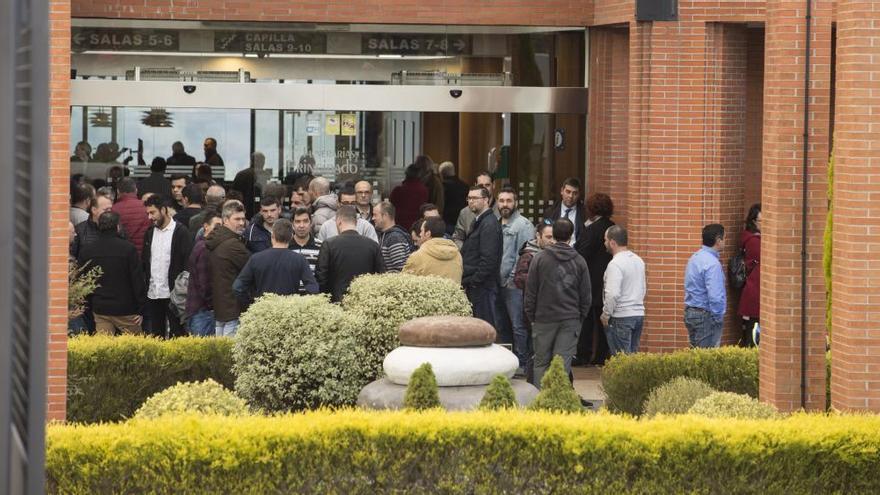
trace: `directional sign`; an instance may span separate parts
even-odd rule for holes
[[[326,54],[326,35],[322,33],[306,33],[283,31],[219,31],[214,33],[214,52],[221,52],[269,54],[277,53],[282,54]]]
[[[362,35],[362,53],[378,55],[385,54],[410,55],[455,55],[470,54],[472,50],[471,39],[469,35],[459,34],[446,35],[442,34],[393,34],[371,33]]]
[[[71,35],[71,47],[74,52],[90,50],[125,51],[177,51],[179,47],[179,32],[174,30],[128,28],[98,28],[73,26]]]

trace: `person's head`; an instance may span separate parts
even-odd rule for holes
[[[506,219],[510,218],[517,208],[517,198],[515,190],[509,186],[504,186],[499,192],[496,201],[499,212],[502,218]]]
[[[753,233],[761,232],[761,219],[762,215],[761,210],[761,203],[756,203],[751,206],[747,215],[745,223],[745,226],[747,230]]]
[[[150,168],[150,171],[154,173],[160,173],[164,174],[166,170],[167,166],[165,159],[161,157],[155,157],[152,161]]]
[[[427,155],[420,155],[415,158],[414,164],[418,171],[420,180],[426,183],[435,172],[435,168],[436,166],[432,159]]]
[[[307,240],[310,236],[312,224],[311,218],[311,214],[308,208],[304,207],[299,207],[294,210],[292,217],[293,217],[293,227],[295,236],[301,240]]]
[[[276,182],[269,182],[264,185],[262,189],[262,196],[270,196],[278,199],[279,207],[283,207],[283,198],[287,197],[288,193],[287,185]]]
[[[710,224],[703,227],[702,232],[702,244],[707,247],[713,248],[720,252],[723,248],[725,231],[723,225],[719,224]]]
[[[87,159],[91,157],[92,149],[91,145],[85,141],[80,141],[75,148],[75,155],[81,159]]]
[[[421,246],[422,242],[422,236],[423,226],[426,221],[422,219],[418,219],[412,224],[410,231],[411,240],[415,246]]]
[[[377,228],[383,231],[390,229],[396,224],[396,209],[393,204],[388,201],[382,201],[375,206],[373,210],[373,222]]]
[[[195,168],[195,179],[197,180],[206,181],[210,183],[213,182],[213,178],[211,166],[206,163],[198,163]]]
[[[221,186],[217,185],[211,185],[207,190],[205,197],[205,202],[210,206],[214,206],[219,208],[221,204],[225,201],[226,197],[225,189]]]
[[[175,141],[172,145],[172,153],[176,155],[177,154],[181,154],[185,153],[185,149],[183,143],[179,141]]]
[[[628,241],[628,233],[624,227],[617,225],[613,225],[606,230],[604,237],[604,243],[607,251],[613,255],[623,250],[627,249]]]
[[[416,164],[411,164],[406,167],[404,174],[405,174],[405,180],[416,180],[420,179],[420,170]]]
[[[217,209],[210,207],[205,209],[203,219],[204,236],[206,237],[214,231],[218,226],[222,225],[222,220],[220,212]]]
[[[231,189],[227,194],[227,200],[236,200],[242,203],[244,203],[244,197],[242,193],[241,192],[234,189]]]
[[[429,217],[423,220],[420,230],[420,243],[422,244],[430,239],[439,238],[443,238],[445,234],[446,225],[442,218],[438,217]]]
[[[204,140],[203,146],[206,156],[209,156],[215,154],[217,149],[217,140],[211,137],[209,137]]]
[[[488,190],[481,186],[477,185],[470,188],[467,196],[468,208],[474,213],[478,215],[482,213],[488,208],[490,195]]]
[[[455,167],[452,161],[445,161],[440,164],[439,169],[439,174],[444,178],[451,177],[455,177]]]
[[[357,224],[357,209],[352,205],[340,205],[337,210],[335,220],[339,234],[346,231],[355,229]]]
[[[490,172],[484,171],[477,175],[475,184],[484,188],[488,191],[490,198],[491,198],[494,192],[494,184]]]
[[[260,204],[260,214],[267,229],[271,228],[279,218],[281,213],[281,208],[280,201],[276,198],[272,196],[266,196],[261,199]]]
[[[97,224],[99,218],[102,214],[112,210],[112,200],[105,196],[101,195],[96,195],[91,201],[89,208],[90,219]]]
[[[71,188],[71,206],[77,206],[84,209],[88,206],[95,194],[95,190],[92,185],[85,183],[74,183]]]
[[[261,170],[264,168],[266,159],[265,155],[262,152],[256,151],[251,154],[251,163],[252,167],[256,170]]]
[[[294,232],[293,226],[289,220],[281,218],[276,221],[273,225],[271,234],[273,247],[287,248],[292,240]]]
[[[564,180],[560,191],[561,199],[564,206],[570,208],[576,204],[580,196],[581,183],[579,179],[573,177],[569,177]]]
[[[431,217],[440,217],[440,213],[438,208],[435,204],[431,203],[425,203],[420,206],[419,213],[419,217],[423,219]]]
[[[188,182],[187,176],[180,174],[176,174],[171,176],[170,180],[171,184],[172,196],[175,201],[182,204],[183,197],[182,193]]]
[[[554,239],[556,243],[568,244],[571,239],[574,229],[573,223],[566,218],[560,218],[553,223],[552,230],[553,239]]]
[[[312,176],[303,176],[294,181],[290,198],[292,208],[305,207],[309,206],[312,202],[313,198],[309,192],[310,188],[310,183],[312,180]]]
[[[246,225],[245,209],[243,204],[239,201],[235,200],[227,200],[223,206],[222,211],[222,225],[239,235],[243,233]]]
[[[598,216],[607,218],[612,216],[614,208],[612,200],[607,194],[601,193],[594,193],[586,200],[586,208],[590,218]]]
[[[313,201],[319,197],[327,195],[330,193],[330,183],[328,179],[324,177],[316,177],[309,182],[309,187],[308,191]]]
[[[353,186],[349,184],[347,184],[340,188],[337,195],[338,205],[356,206],[357,203],[355,190]]]
[[[108,211],[101,214],[98,219],[97,224],[99,233],[110,232],[114,233],[118,232],[119,224],[119,213]]]
[[[124,177],[118,182],[117,187],[117,191],[121,194],[137,194],[137,188],[136,183],[134,179],[130,177]]]
[[[102,196],[108,199],[112,202],[115,202],[116,198],[116,193],[112,186],[104,186],[96,191],[96,196]]]
[[[191,183],[183,188],[181,192],[182,204],[185,206],[202,205],[204,198],[200,184]]]
[[[149,218],[157,228],[165,228],[171,219],[171,215],[169,211],[169,200],[159,195],[154,194],[147,198],[144,202]]]
[[[553,236],[553,228],[552,223],[545,221],[539,223],[536,228],[536,242],[539,248],[543,249],[550,245],[555,243]]]
[[[356,183],[354,187],[356,196],[356,200],[357,206],[364,208],[369,206],[371,202],[373,191],[372,185],[367,180],[361,180]]]

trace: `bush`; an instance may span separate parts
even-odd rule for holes
[[[496,375],[488,386],[485,394],[480,403],[479,408],[483,410],[491,410],[517,408],[518,404],[516,398],[515,393],[510,382],[506,376],[502,375]]]
[[[68,320],[74,319],[84,314],[86,298],[93,293],[95,289],[99,287],[99,281],[103,273],[102,267],[96,266],[90,268],[88,262],[81,267],[74,261],[70,261],[68,267]]]
[[[665,354],[641,353],[625,355],[618,354],[611,358],[602,369],[601,375],[602,387],[606,396],[606,407],[613,412],[623,412],[638,416],[644,409],[644,404],[651,390],[679,376],[694,378],[705,382],[716,390],[746,394],[753,397],[758,396],[758,352],[756,348],[722,347],[714,349],[691,349]]]
[[[364,350],[359,347],[353,328],[343,324],[343,309],[330,303],[328,296],[282,296],[270,294],[258,299],[242,316],[233,351],[236,392],[253,407],[271,411],[285,411],[354,404],[362,387],[369,383],[363,358]]]
[[[561,356],[555,356],[541,381],[541,391],[529,406],[530,410],[542,410],[564,412],[582,412],[583,408],[580,398],[574,390],[564,369],[563,362]]]
[[[349,322],[366,352],[361,358],[372,372],[371,380],[382,376],[382,362],[389,352],[399,346],[398,331],[401,324],[417,317],[446,315],[472,316],[472,308],[460,285],[444,278],[395,273],[391,274],[360,276],[354,280],[342,302]]]
[[[180,383],[150,397],[138,410],[135,414],[135,418],[144,419],[156,418],[168,414],[191,412],[232,416],[240,416],[248,413],[248,407],[246,402],[227,389],[213,380],[209,379],[202,382]]]
[[[649,417],[659,414],[685,414],[699,400],[712,394],[716,390],[700,380],[684,377],[677,377],[654,389],[649,395],[645,403],[644,414]]]
[[[437,382],[430,363],[423,363],[412,373],[405,393],[404,402],[405,409],[422,410],[441,407]]]
[[[690,410],[690,413],[716,418],[761,419],[771,419],[779,417],[779,413],[772,405],[764,403],[746,395],[727,392],[715,392],[697,401]]]
[[[74,422],[117,421],[131,417],[147,398],[179,382],[201,381],[209,378],[228,388],[233,386],[231,340],[222,338],[197,338],[189,337],[166,340],[134,336],[78,336],[68,340],[67,421]]]
[[[880,416],[832,416],[800,414],[780,421],[727,420],[688,416],[641,421],[605,414],[571,416],[510,410],[494,412],[316,412],[276,417],[184,417],[90,426],[48,425],[46,463],[47,492],[68,494],[159,493],[213,494],[320,493],[372,494],[377,493],[445,494],[470,493],[584,493],[590,491],[619,494],[670,493],[738,493],[765,494],[880,493],[880,455]]]

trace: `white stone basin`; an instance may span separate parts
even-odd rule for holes
[[[407,385],[414,370],[425,362],[431,363],[439,387],[454,386],[487,385],[498,373],[512,379],[518,365],[518,360],[512,352],[498,345],[492,344],[487,346],[475,347],[450,347],[442,348],[401,346],[389,353],[383,363],[384,370],[390,382],[401,385]]]

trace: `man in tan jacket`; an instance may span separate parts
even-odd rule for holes
[[[461,256],[457,247],[453,241],[443,238],[446,226],[444,221],[438,217],[428,217],[422,225],[420,234],[421,240],[420,248],[409,256],[402,272],[418,275],[430,275],[448,278],[459,284],[461,283],[463,265]]]

